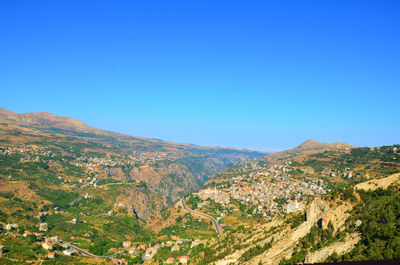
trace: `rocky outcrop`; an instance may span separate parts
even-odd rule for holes
[[[341,229],[349,215],[347,212],[352,209],[352,205],[349,203],[344,203],[340,205],[329,203],[317,197],[308,205],[305,211],[306,221],[301,224],[297,227],[292,229],[289,223],[281,222],[279,223],[277,232],[267,237],[257,244],[262,245],[269,241],[273,237],[274,239],[272,247],[265,252],[257,256],[244,264],[247,264],[256,265],[261,261],[262,264],[274,265],[279,263],[283,258],[290,258],[295,247],[301,238],[302,238],[308,234],[314,225],[319,225],[325,228],[327,227],[329,222],[332,223],[336,230]],[[327,255],[332,254],[336,247],[336,251],[341,253],[350,249],[360,238],[353,235],[350,240],[344,244],[341,241],[331,245],[331,248],[324,249],[309,258],[311,260],[321,260]],[[242,264],[244,263],[239,262],[240,257],[245,251],[255,246],[251,244],[248,248],[239,249],[228,255],[223,259],[216,262],[216,264],[221,265],[233,263],[234,264]],[[259,229],[267,230],[268,224],[259,227]],[[277,219],[269,224],[275,223],[274,226],[276,226]],[[257,234],[257,231],[252,231],[251,234]],[[251,240],[255,240],[253,236]]]
[[[343,203],[343,204],[335,208],[334,210],[330,209],[322,216],[320,222],[318,223],[323,229],[327,229],[329,223],[332,223],[333,227],[334,227],[335,231],[342,228],[345,222],[350,215],[349,212],[352,208],[352,205],[349,203]]]
[[[280,260],[285,257],[289,257],[293,251],[294,247],[298,241],[300,239],[309,233],[311,227],[315,225],[323,216],[331,210],[326,202],[325,202],[319,198],[315,198],[306,209],[306,222],[302,223],[301,225],[294,229],[288,229],[286,233],[281,236],[278,240],[276,240],[271,249],[270,249],[261,255],[252,260],[247,264],[257,264],[261,260],[262,264],[279,264]]]
[[[387,189],[390,185],[396,182],[400,181],[400,173],[396,173],[385,178],[378,179],[374,179],[366,182],[360,183],[355,186],[355,190],[367,190],[365,191],[371,190],[375,190],[379,188]]]
[[[336,242],[329,246],[323,248],[317,251],[312,253],[308,253],[306,257],[305,263],[315,263],[322,262],[325,260],[335,252],[339,255],[342,255],[352,250],[355,246],[360,240],[360,235],[358,234],[354,233],[348,235],[343,242]]]
[[[264,264],[278,264],[282,258],[289,257],[291,254],[298,241],[309,233],[310,229],[324,216],[332,210],[327,203],[319,198],[315,198],[308,206],[305,211],[307,220],[297,227],[291,230],[289,223],[279,222],[280,229],[275,233],[264,239],[259,244],[264,244],[270,241],[273,236],[274,240],[271,248],[262,254],[255,257],[251,260],[245,263],[255,265],[261,261]],[[236,264],[240,264],[239,259],[243,253],[255,245],[250,245],[249,247],[237,250],[223,259],[216,262],[216,264],[221,265],[232,263]],[[271,224],[277,225],[277,220],[275,220],[270,223],[262,226],[258,229],[267,229],[273,225]],[[254,240],[253,236],[251,240]]]

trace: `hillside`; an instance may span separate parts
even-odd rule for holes
[[[93,128],[80,121],[67,117],[61,117],[48,113],[31,113],[19,114],[0,109],[0,142],[4,149],[13,149],[12,153],[19,157],[20,161],[12,160],[15,164],[19,164],[26,148],[36,155],[38,149],[42,153],[49,153],[48,158],[36,157],[40,160],[44,158],[46,167],[54,168],[53,175],[59,175],[59,167],[68,159],[68,166],[78,167],[84,175],[77,174],[66,176],[71,181],[79,182],[77,178],[89,177],[89,174],[96,175],[99,180],[104,182],[123,181],[145,182],[150,191],[166,197],[169,202],[173,202],[183,195],[200,187],[204,181],[228,164],[261,156],[261,154],[253,151],[214,147],[203,147],[192,145],[167,142],[159,140],[129,136]],[[14,165],[6,171],[15,178],[22,174],[14,172],[18,166]],[[12,159],[9,155],[6,159]]]
[[[119,247],[124,240],[145,243],[152,239],[153,223],[162,220],[162,211],[171,206],[181,197],[201,187],[203,183],[220,170],[231,163],[259,157],[264,154],[247,150],[239,150],[230,148],[206,147],[168,142],[159,140],[125,135],[93,128],[80,121],[67,117],[61,117],[48,113],[31,113],[19,114],[0,109],[0,232],[8,224],[18,224],[18,231],[27,231],[39,233],[39,223],[47,223],[48,229],[41,233],[41,237],[55,236],[73,242],[79,242],[79,246],[98,255],[103,255],[107,253],[106,247]],[[13,250],[7,243],[17,239],[7,237],[0,242],[7,244],[10,256],[19,260],[27,260],[45,253],[32,251],[27,256]]]
[[[62,263],[67,264],[124,264],[146,264],[185,263],[189,260],[190,264],[284,264],[400,258],[398,217],[400,157],[400,145],[365,148],[339,143],[329,144],[309,140],[291,150],[267,155],[249,151],[215,147],[204,147],[129,136],[95,129],[79,121],[46,113],[32,114],[16,114],[2,109],[0,116],[0,243],[5,254],[0,257],[0,263],[15,264],[44,260],[44,264]],[[54,261],[46,255],[57,253]],[[72,256],[65,254],[65,250],[74,252]]]
[[[265,163],[265,158],[235,164],[222,171],[213,179],[208,182],[202,190],[189,196],[185,202],[190,208],[215,218],[223,233],[219,236],[208,239],[204,244],[204,257],[193,256],[194,264],[295,264],[303,262],[313,263],[317,262],[388,259],[400,259],[398,245],[399,239],[397,218],[399,214],[397,199],[399,195],[400,145],[371,148],[349,148],[342,144],[328,145],[315,144],[309,141],[296,149],[307,150],[321,148],[327,150],[298,155],[273,163]],[[397,227],[394,231],[389,227]],[[384,245],[384,241],[391,242]]]

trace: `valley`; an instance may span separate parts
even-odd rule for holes
[[[400,159],[399,145],[376,147],[356,147],[340,143],[329,144],[308,140],[294,149],[270,154],[229,148],[207,147],[166,142],[159,140],[122,135],[93,128],[79,121],[46,113],[19,114],[0,110],[0,264],[205,264],[288,264],[371,259],[399,259],[398,206]]]

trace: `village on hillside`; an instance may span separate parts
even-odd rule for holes
[[[306,198],[310,196],[321,196],[327,192],[326,186],[322,180],[313,178],[298,179],[286,176],[291,169],[290,165],[282,166],[277,165],[266,168],[262,168],[243,174],[239,172],[228,179],[212,182],[215,185],[209,184],[207,188],[201,190],[194,195],[202,200],[197,204],[200,210],[211,201],[219,204],[224,208],[238,212],[242,211],[235,202],[251,206],[252,211],[244,213],[248,218],[256,215],[261,216],[267,221],[277,214],[296,212],[304,209],[306,202]],[[223,212],[219,212],[219,220],[222,220],[225,215]]]

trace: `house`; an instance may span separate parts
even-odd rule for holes
[[[128,262],[129,261],[125,260],[125,258],[123,258],[119,260],[117,259],[113,259],[110,261],[114,264],[119,265],[124,264],[128,264]]]
[[[136,252],[136,248],[133,247],[128,250],[129,254],[134,254]]]
[[[6,224],[5,228],[6,230],[17,229],[19,228],[18,224],[13,224],[9,223],[11,224]]]
[[[142,249],[145,250],[146,248],[146,244],[142,244],[138,246],[138,249]]]
[[[39,231],[47,231],[48,229],[48,224],[46,223],[40,223],[39,226]]]
[[[142,259],[145,260],[151,259],[157,252],[158,252],[159,248],[155,246],[154,247],[148,248],[142,256]]]
[[[113,252],[117,249],[114,247],[109,249],[108,248],[108,252]]]
[[[39,218],[42,216],[47,215],[47,212],[39,212],[37,216]]]
[[[25,231],[23,234],[24,237],[28,237],[26,236],[33,234],[29,231]]]
[[[183,256],[179,257],[179,262],[183,264],[187,264],[189,259],[189,257],[187,256]]]
[[[131,246],[131,241],[124,241],[123,243],[123,247],[125,247],[126,248]]]
[[[69,248],[69,245],[66,243],[59,243],[60,246],[64,248]]]
[[[69,256],[70,256],[75,252],[71,249],[67,249],[63,251],[63,254]]]
[[[48,255],[49,260],[50,259],[55,258],[55,252],[49,252]]]
[[[42,247],[47,250],[52,250],[53,248],[53,247],[52,243],[51,243],[47,241],[43,243],[42,242]]]
[[[59,240],[58,236],[52,236],[54,237],[49,237],[45,240],[48,241],[54,244],[59,242]]]
[[[166,262],[167,264],[171,264],[175,262],[175,259],[171,257],[169,257]]]

